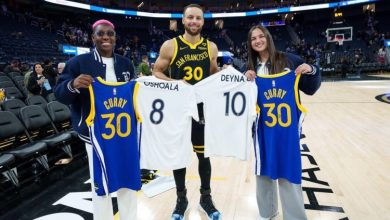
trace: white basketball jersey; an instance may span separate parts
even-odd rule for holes
[[[196,93],[198,102],[204,102],[205,132],[205,156],[231,156],[243,160],[247,160],[249,155],[249,149],[253,146],[252,133],[252,127],[253,123],[256,118],[256,111],[257,89],[255,82],[248,81],[245,75],[244,75],[232,67],[227,68],[195,84]]]
[[[148,169],[162,169],[173,170],[183,168],[190,165],[192,156],[191,129],[192,118],[198,121],[198,113],[194,87],[181,81],[167,81],[161,80],[153,76],[147,76],[136,79],[140,83],[137,98],[137,110],[141,119],[140,130],[140,158],[141,168]]]

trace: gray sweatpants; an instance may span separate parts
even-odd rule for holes
[[[272,180],[267,176],[258,176],[257,174],[256,179],[257,200],[260,216],[263,218],[270,218],[275,217],[278,213],[278,195],[277,191],[278,185],[281,199],[283,214],[283,220],[307,220],[304,208],[304,203],[303,199],[302,188],[300,184],[294,184],[285,179]]]

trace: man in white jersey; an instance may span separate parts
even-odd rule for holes
[[[174,170],[184,168],[190,166],[192,155],[191,130],[192,118],[198,121],[198,113],[194,87],[182,81],[167,81],[159,79],[153,76],[147,76],[136,79],[139,83],[139,88],[137,98],[137,108],[141,120],[140,137],[140,142],[141,168],[154,170],[155,169]]]
[[[219,156],[231,156],[243,160],[247,160],[249,155],[249,150],[253,144],[252,137],[252,132],[251,128],[256,117],[256,110],[257,88],[255,83],[247,80],[246,76],[230,66],[225,69],[195,84],[196,94],[200,101],[204,103],[204,115],[206,123],[205,126],[205,157],[214,155]]]
[[[55,91],[55,95],[58,100],[63,103],[71,106],[72,116],[72,124],[81,139],[85,142],[88,158],[91,178],[93,178],[92,169],[93,165],[92,156],[92,148],[88,129],[85,121],[90,111],[90,95],[87,89],[92,82],[92,79],[99,76],[109,82],[121,82],[128,81],[135,76],[133,66],[129,59],[114,53],[116,38],[115,26],[109,20],[98,20],[92,26],[92,40],[95,46],[91,52],[74,57],[68,61],[63,72],[59,77]],[[110,196],[97,196],[91,184],[92,190],[93,216],[95,220],[106,220],[113,219],[112,201]],[[120,210],[129,210],[127,213],[120,213],[121,219],[136,219],[136,214],[137,207],[135,191],[127,189],[123,190],[118,191],[118,205],[124,207]],[[91,179],[91,183],[93,183],[94,179]]]

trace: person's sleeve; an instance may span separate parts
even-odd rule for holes
[[[73,104],[73,103],[80,92],[72,86],[74,80],[80,73],[79,63],[78,63],[77,59],[70,59],[65,66],[63,73],[60,76],[58,80],[54,90],[55,96],[57,100],[64,104],[68,105]]]
[[[302,74],[298,85],[299,89],[300,90],[306,94],[308,95],[312,95],[320,88],[321,82],[321,73],[319,67],[315,65],[311,65],[313,70],[313,72],[311,75],[307,74]]]
[[[34,94],[39,94],[41,89],[42,88],[38,85],[37,80],[37,78],[30,75],[30,77],[28,81],[27,87],[28,91],[29,91]]]
[[[298,86],[299,90],[303,92],[308,95],[313,95],[320,88],[321,82],[321,73],[319,67],[315,65],[309,64],[312,68],[313,72],[306,74],[301,74],[300,80]],[[289,54],[287,54],[289,60],[292,61],[294,70],[300,65],[304,63],[304,60],[300,57],[295,55]]]

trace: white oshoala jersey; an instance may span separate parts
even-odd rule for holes
[[[198,113],[194,87],[181,81],[167,81],[161,80],[153,76],[147,76],[136,79],[140,83],[137,98],[137,108],[141,121],[139,128],[141,130],[140,134],[140,146],[141,168],[150,169],[161,169],[174,170],[190,166],[192,156],[191,127],[192,118],[198,121]]]
[[[256,118],[256,111],[257,89],[255,82],[248,81],[244,75],[232,67],[226,69],[218,72],[196,84],[195,87],[198,102],[204,102],[205,132],[205,156],[231,156],[243,160],[247,160],[249,156],[249,152],[253,145],[252,134],[252,125]]]

